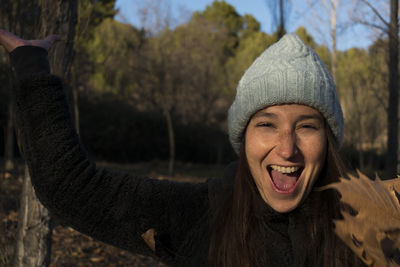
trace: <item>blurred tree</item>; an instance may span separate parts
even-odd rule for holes
[[[399,136],[398,132],[399,126],[399,118],[398,114],[399,108],[399,92],[398,81],[399,75],[398,71],[399,57],[399,22],[398,18],[399,8],[399,4],[398,0],[390,0],[390,21],[388,29],[389,41],[389,58],[388,62],[389,68],[389,95],[388,118],[388,150],[386,163],[390,173],[391,177],[396,177],[396,175],[400,170],[398,157],[399,149],[398,142]]]
[[[140,68],[140,60],[141,56],[139,52],[145,41],[144,33],[129,25],[118,22],[112,19],[105,19],[102,23],[93,30],[92,38],[83,45],[87,55],[85,60],[95,67],[86,76],[85,86],[92,91],[104,93],[111,93],[118,94],[127,99],[134,98],[135,91],[137,91],[137,72],[134,68]]]
[[[296,31],[295,33],[302,39],[304,43],[314,49],[321,59],[326,65],[329,69],[331,66],[331,52],[330,52],[328,47],[324,45],[318,45],[311,34],[307,32],[306,28],[302,26],[300,26]]]
[[[327,10],[330,10],[330,34],[332,51],[331,54],[331,70],[333,78],[336,83],[337,79],[337,7],[339,3],[339,0],[329,0],[329,4],[328,5],[325,1],[324,4],[325,5]]]
[[[143,12],[142,17],[143,21],[150,21],[143,17],[148,13],[164,15],[154,20],[155,26],[147,25],[147,29],[157,29],[147,32],[149,37],[142,51],[144,70],[140,70],[141,76],[138,80],[140,91],[145,92],[147,101],[160,110],[165,118],[167,124],[170,153],[169,172],[172,176],[174,170],[175,148],[174,117],[179,115],[184,120],[189,117],[185,111],[193,110],[196,117],[210,120],[212,108],[216,103],[227,84],[227,77],[224,66],[227,59],[233,55],[237,46],[240,32],[243,28],[242,20],[233,7],[224,1],[215,1],[202,12],[195,12],[187,25],[182,25],[173,30],[169,28],[171,24],[168,11],[162,12],[163,5],[142,7]]]
[[[260,24],[255,18],[255,17],[249,14],[244,14],[242,18],[242,23],[243,23],[240,36],[242,38],[246,37],[249,34],[257,32],[260,32],[261,26],[260,28]]]
[[[368,49],[370,64],[368,63],[369,71],[373,77],[369,86],[373,93],[376,99],[385,112],[385,116],[387,117],[388,107],[388,101],[389,93],[388,88],[389,82],[387,78],[389,75],[389,71],[387,62],[388,56],[388,39],[377,39]],[[387,120],[385,125],[382,129],[387,129]]]
[[[207,5],[204,11],[200,12],[194,12],[192,20],[196,20],[198,18],[202,18],[214,24],[215,26],[215,31],[223,31],[225,35],[226,39],[225,44],[225,56],[232,56],[236,47],[237,47],[239,40],[239,34],[243,28],[243,23],[242,18],[237,12],[233,6],[227,3],[223,0],[219,1],[218,0],[214,0],[211,5]],[[248,25],[251,26],[251,24]]]
[[[217,123],[216,118],[217,111],[215,107],[216,103],[224,93],[228,90],[226,81],[227,77],[224,66],[226,59],[224,52],[224,43],[228,34],[221,29],[216,32],[212,30],[219,26],[202,18],[197,18],[184,25],[179,26],[172,32],[173,44],[166,49],[175,58],[177,66],[181,66],[181,68],[175,70],[175,75],[179,75],[181,81],[177,92],[175,109],[175,113],[185,122],[202,122],[206,125]]]
[[[30,181],[28,168],[26,167],[25,175],[21,197],[19,215],[18,231],[13,262],[13,266],[50,266],[51,245],[52,220],[49,213],[41,204],[36,197]],[[60,42],[54,49],[50,51],[50,63],[53,73],[61,77],[66,83],[69,79],[70,69],[73,58],[73,43],[77,18],[77,0],[61,0],[53,1],[47,0],[40,2],[40,26],[35,28],[35,39],[43,38],[51,33],[56,33],[60,35],[64,42]]]
[[[233,95],[235,91],[234,89],[245,71],[251,64],[265,49],[271,45],[276,42],[276,38],[260,31],[255,31],[253,32],[244,34],[240,40],[238,48],[237,48],[234,56],[229,58],[227,62],[227,67],[229,75],[229,83],[231,90],[231,94]]]
[[[328,69],[331,70],[331,52],[329,48],[325,45],[318,45],[315,49],[316,52],[324,63],[325,63]],[[339,93],[340,95],[340,88],[338,88]]]
[[[164,117],[165,118],[168,132],[169,148],[169,164],[168,171],[170,176],[174,176],[175,164],[175,132],[172,118],[177,100],[178,91],[182,80],[179,74],[179,70],[184,66],[181,66],[179,60],[173,56],[173,50],[171,50],[171,46],[173,46],[173,37],[169,29],[165,28],[157,37],[153,37],[148,41],[145,49],[146,61],[146,70],[139,82],[142,89],[144,89],[148,96],[147,101],[153,104],[156,109],[160,110]]]
[[[352,48],[345,52],[339,57],[338,66],[338,85],[341,89],[341,101],[345,116],[345,125],[347,133],[345,143],[354,145],[358,152],[359,168],[364,169],[366,164],[363,151],[370,149],[378,149],[380,140],[383,134],[379,129],[384,128],[384,122],[378,119],[383,116],[384,110],[375,96],[371,87],[377,75],[372,75],[371,68],[372,61],[367,50]]]
[[[349,23],[350,20],[355,7],[350,1],[332,0],[307,0],[307,4],[308,4],[312,14],[312,25],[317,31],[321,33],[321,36],[325,36],[328,31],[330,40],[325,43],[329,43],[331,48],[330,59],[330,69],[335,82],[337,82],[337,59],[338,55],[337,50],[337,40],[339,35],[349,28],[350,24]],[[345,14],[348,13],[348,16],[337,16],[340,14]]]
[[[242,21],[239,15],[233,6],[227,3],[223,0],[219,1],[218,0],[214,0],[211,5],[207,5],[204,11],[200,12],[196,12],[193,14],[193,18],[201,17],[213,23],[218,27],[223,27],[227,31],[229,35],[237,36],[237,34],[242,28]]]
[[[307,31],[305,27],[301,26],[294,32],[302,39],[304,43],[314,49],[316,49],[317,45],[315,42],[313,37]]]
[[[78,18],[74,41],[74,59],[71,68],[71,78],[69,84],[71,88],[69,96],[74,101],[73,110],[76,128],[79,133],[79,120],[78,97],[78,91],[84,89],[90,76],[95,72],[97,67],[100,67],[94,62],[89,60],[90,51],[87,45],[94,37],[95,28],[101,24],[105,20],[109,18],[113,18],[117,11],[114,8],[116,0],[80,0],[78,3]]]
[[[390,8],[387,2],[382,2],[378,1],[373,3],[367,0],[359,0],[358,16],[355,19],[355,21],[379,30],[386,35],[389,41],[387,46],[388,52],[387,64],[388,66],[389,75],[388,92],[389,90],[387,113],[387,144],[386,169],[390,177],[394,177],[400,170],[400,162],[398,161],[399,147],[398,142],[399,114],[399,90],[398,86],[399,42],[398,38],[399,28],[399,23],[398,19],[399,5],[398,0],[390,0]],[[389,9],[389,14],[384,11]],[[385,18],[389,15],[390,19]]]
[[[241,16],[236,12],[235,8],[224,1],[215,1],[202,12],[195,12],[189,25],[190,30],[187,34],[189,37],[193,32],[192,39],[197,41],[186,50],[191,51],[195,51],[198,61],[193,63],[194,68],[188,72],[187,77],[197,78],[194,84],[196,89],[193,95],[199,95],[204,96],[199,99],[192,97],[195,101],[190,107],[195,108],[192,113],[197,113],[202,110],[208,110],[208,120],[202,120],[214,124],[221,129],[226,129],[226,113],[229,106],[235,93],[235,89],[240,78],[253,61],[263,50],[276,41],[276,39],[260,31],[260,24],[252,15],[246,14]],[[207,54],[207,57],[201,56]]]
[[[13,1],[9,0],[2,0],[0,7],[0,27],[8,31],[16,33],[17,35],[24,36],[31,39],[34,35],[34,26],[38,24],[38,20],[40,13],[40,6],[36,1],[18,0]],[[5,161],[5,170],[10,172],[14,167],[13,161],[14,153],[14,138],[13,113],[14,105],[10,93],[15,84],[12,71],[9,67],[5,68],[7,74],[4,76],[5,80],[0,84],[7,85],[8,105],[8,114],[7,123],[5,127],[5,149],[4,153]],[[8,56],[4,51],[0,55],[0,59],[4,64],[9,65],[8,60]]]
[[[286,34],[286,29],[285,25],[287,22],[289,17],[290,11],[290,0],[266,0],[267,7],[270,9],[270,12],[272,16],[272,24],[277,29],[274,35],[276,35],[277,40],[278,40]]]

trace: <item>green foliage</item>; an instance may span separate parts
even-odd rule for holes
[[[326,45],[320,45],[315,48],[315,50],[316,52],[322,61],[323,61],[329,70],[331,67],[331,53],[329,49]],[[340,52],[337,51],[337,52],[340,56]]]
[[[6,30],[14,33],[25,38],[30,39],[34,37],[37,32],[40,18],[41,8],[40,1],[24,0],[1,0],[0,7],[0,27]]]
[[[140,47],[143,41],[143,37],[142,33],[130,25],[120,23],[111,19],[107,19],[93,31],[93,38],[85,43],[83,47],[88,55],[87,59],[94,68],[88,78],[87,87],[99,92],[110,92],[119,93],[123,95],[129,94],[137,85],[133,79],[132,74],[129,70],[135,62],[136,58],[134,55],[136,50]]]
[[[285,28],[281,29],[280,29],[279,25],[277,29],[272,35],[273,39],[277,41],[274,42],[277,42],[281,37],[287,33]]]
[[[225,27],[230,35],[236,35],[242,28],[243,23],[240,16],[237,12],[233,6],[227,3],[223,0],[222,1],[214,0],[212,4],[207,6],[204,11],[200,13],[198,12],[194,13],[194,18],[201,17],[207,20],[216,24],[216,25]]]
[[[90,35],[92,29],[100,25],[104,20],[113,18],[116,12],[114,8],[116,0],[80,0],[79,3],[79,8],[78,35],[86,34]]]
[[[94,58],[93,51],[89,51],[92,47],[90,43],[93,41],[97,26],[98,28],[104,20],[113,18],[115,13],[114,4],[115,6],[115,0],[83,0],[79,2],[78,22],[76,30],[74,48],[75,52],[75,56],[72,69],[73,86],[79,88],[87,87],[88,81],[92,80],[92,75],[98,75],[96,69],[101,66],[96,65],[98,62]]]
[[[178,160],[189,161],[215,162],[221,144],[227,160],[233,158],[224,131],[226,127],[226,113],[234,95],[236,86],[243,73],[264,50],[278,40],[278,31],[270,35],[260,31],[260,23],[250,14],[241,16],[232,5],[223,0],[215,0],[202,11],[194,13],[189,21],[172,29],[167,27],[153,35],[114,20],[115,11],[115,0],[81,0],[79,4],[79,18],[75,43],[75,56],[72,86],[79,89],[81,96],[81,114],[82,136],[90,151],[99,158],[115,161],[132,161],[159,158],[168,159],[168,133],[162,110],[166,109],[172,115],[176,138],[176,153]],[[356,166],[360,166],[360,156],[368,164],[369,158],[376,159],[385,148],[384,139],[386,124],[385,115],[387,103],[387,40],[378,39],[368,50],[352,49],[338,53],[337,84],[345,116],[347,152]],[[15,0],[3,0],[0,6],[0,23],[3,28],[10,29],[29,37],[35,33],[32,27],[39,20],[40,10],[39,1]],[[325,64],[330,68],[331,52],[327,46],[318,44],[304,26],[295,31],[305,43],[314,49]],[[5,126],[6,116],[7,94],[3,86],[0,91],[0,124]],[[1,56],[0,67],[0,81],[3,85],[8,83],[7,65]],[[18,24],[18,20],[24,21],[24,27]],[[361,150],[371,152],[357,153]]]
[[[305,27],[302,26],[298,28],[295,33],[302,39],[304,43],[314,49],[318,46],[317,45],[314,40],[312,36],[308,33]]]
[[[244,72],[251,64],[265,49],[277,41],[274,37],[262,32],[255,32],[243,37],[240,41],[238,48],[237,48],[235,56],[230,58],[227,63],[227,68],[230,75],[230,80],[232,89],[231,93],[234,94],[235,90],[234,89]]]
[[[179,65],[182,66],[178,71],[183,79],[182,84],[182,91],[190,94],[185,94],[191,97],[184,99],[192,103],[191,108],[196,106],[201,115],[209,112],[207,105],[202,104],[209,103],[212,99],[216,100],[218,96],[230,90],[226,82],[227,78],[225,67],[225,63],[229,58],[225,52],[225,41],[228,35],[222,31],[216,32],[212,30],[215,25],[204,19],[198,19],[196,20],[177,28],[172,32],[174,41],[174,58],[180,61]],[[202,115],[198,117],[204,119],[206,115]]]
[[[345,140],[347,144],[351,145],[357,149],[359,153],[359,162],[358,164],[361,168],[366,163],[370,164],[366,154],[361,151],[374,150],[380,153],[384,151],[385,136],[386,120],[381,118],[385,118],[385,101],[383,101],[386,86],[385,75],[373,72],[377,68],[380,70],[384,69],[384,64],[379,66],[375,58],[375,55],[368,51],[362,49],[352,48],[338,55],[338,86],[345,117],[346,133]]]
[[[243,25],[243,32],[242,37],[250,33],[259,32],[260,30],[260,24],[254,17],[254,16],[247,14],[246,14],[242,17]]]
[[[195,24],[200,20],[206,21],[210,22],[213,26],[211,30],[219,33],[225,35],[225,42],[224,46],[225,52],[228,56],[233,56],[238,45],[240,36],[242,35],[246,35],[249,33],[259,30],[260,26],[256,19],[250,15],[246,15],[242,17],[238,14],[234,7],[223,0],[222,1],[214,0],[212,4],[207,6],[203,12],[195,12],[193,15],[192,20]]]
[[[192,19],[192,23],[199,24],[200,19],[204,19],[200,22],[204,25],[207,20],[210,24],[207,30],[211,33],[215,32],[219,35],[224,35],[223,39],[220,38],[218,42],[214,42],[208,46],[214,48],[217,46],[223,48],[225,52],[225,58],[222,58],[216,54],[222,52],[212,53],[212,56],[219,58],[220,65],[217,78],[220,82],[219,88],[227,88],[223,90],[228,96],[232,97],[235,91],[236,85],[244,71],[248,68],[255,58],[265,49],[277,40],[276,37],[272,37],[267,34],[260,31],[260,23],[251,15],[247,14],[240,16],[233,7],[224,1],[215,1],[202,12],[195,12]],[[229,77],[225,77],[224,73],[229,74]]]

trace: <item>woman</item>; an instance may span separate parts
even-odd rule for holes
[[[229,111],[228,122],[230,140],[239,157],[239,163],[228,168],[224,179],[211,179],[201,185],[161,181],[99,169],[88,158],[73,127],[60,80],[50,74],[46,52],[56,40],[57,36],[50,36],[44,40],[27,41],[0,30],[0,43],[9,53],[21,86],[16,91],[16,123],[24,157],[28,164],[32,181],[39,199],[54,215],[81,232],[131,252],[154,256],[171,266],[355,266],[363,264],[334,234],[332,219],[339,216],[338,195],[334,191],[314,192],[313,187],[335,181],[343,172],[337,151],[343,138],[343,117],[333,81],[325,66],[313,50],[308,47],[295,35],[287,35],[264,52],[244,74],[238,86],[236,98]]]

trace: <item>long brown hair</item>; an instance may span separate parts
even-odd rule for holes
[[[273,263],[268,262],[268,253],[263,246],[267,241],[261,239],[265,230],[265,219],[261,213],[265,204],[258,191],[250,172],[243,145],[242,145],[238,166],[233,186],[226,191],[224,200],[217,209],[211,225],[211,236],[209,252],[209,265],[215,267],[238,267],[273,266]],[[321,192],[311,192],[306,201],[309,208],[313,211],[302,226],[307,236],[307,241],[298,246],[307,246],[300,260],[299,266],[323,266],[328,267],[351,266],[364,266],[360,260],[351,252],[333,232],[334,226],[333,219],[340,218],[340,205],[338,193],[334,189]],[[327,126],[327,136],[328,148],[326,162],[319,178],[315,186],[319,186],[337,181],[339,177],[346,175],[345,168],[339,154],[337,145],[330,129]],[[298,206],[292,216],[304,216]]]

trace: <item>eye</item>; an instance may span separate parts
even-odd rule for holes
[[[258,122],[257,127],[264,127],[271,128],[275,126],[271,123],[269,122],[268,122],[262,122],[260,123],[259,124]]]
[[[304,129],[308,129],[317,130],[318,128],[319,127],[313,124],[303,124],[298,128]]]

